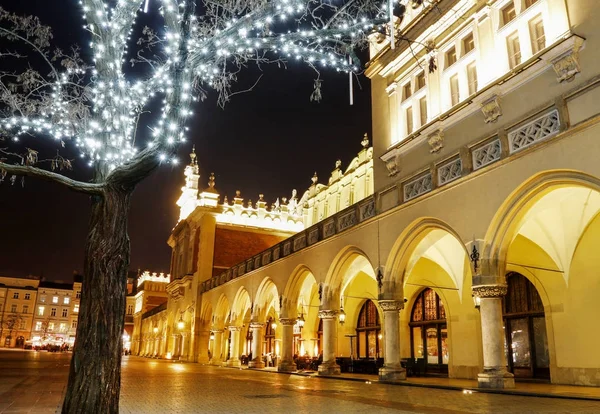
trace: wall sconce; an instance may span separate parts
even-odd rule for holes
[[[178,322],[177,326],[179,330],[183,330],[185,326],[185,322],[183,320],[182,315],[180,315],[180,320]]]
[[[342,296],[340,309],[339,316],[339,321],[340,325],[344,325],[346,317],[346,314],[343,308],[343,298]]]
[[[472,295],[473,300],[474,304],[474,306],[478,311],[480,308],[481,303],[481,299],[480,297],[476,295]]]
[[[381,340],[382,340],[383,336],[380,332],[378,335],[378,339]]]
[[[271,324],[271,328],[274,330],[276,329],[277,325],[274,319]]]
[[[214,340],[215,338],[215,334],[216,333],[212,332],[210,334],[210,340]]]
[[[153,329],[153,331],[155,334],[158,333],[158,328],[156,325]]]

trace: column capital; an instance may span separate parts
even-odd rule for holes
[[[398,312],[404,308],[404,301],[396,300],[379,300],[378,302],[381,308],[384,312],[389,312],[394,311]]]
[[[318,315],[319,318],[324,319],[332,319],[336,317],[338,315],[339,311],[337,310],[319,310]]]
[[[234,332],[238,332],[242,330],[242,326],[230,326],[228,327],[229,331]]]
[[[295,325],[297,320],[296,318],[280,318],[279,320],[282,325],[287,326],[291,325]]]
[[[265,323],[257,322],[251,322],[249,326],[252,329],[256,329],[261,328],[265,326]]]
[[[225,331],[222,329],[212,329],[211,332],[216,333],[222,333]]]
[[[497,284],[492,285],[483,285],[473,286],[472,290],[474,295],[483,298],[501,298],[507,294],[507,285]]]

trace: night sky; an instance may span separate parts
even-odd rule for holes
[[[169,271],[170,251],[166,241],[178,218],[178,208],[175,203],[184,183],[183,168],[188,162],[192,144],[196,145],[201,177],[200,188],[204,188],[211,172],[216,173],[216,190],[232,199],[236,190],[241,190],[243,199],[256,201],[260,192],[270,204],[278,197],[289,197],[294,187],[301,196],[311,183],[310,179],[316,170],[320,182],[326,184],[337,159],[341,159],[343,170],[361,148],[360,142],[365,131],[371,136],[371,116],[369,80],[359,75],[360,86],[355,82],[353,107],[349,105],[347,75],[322,70],[323,100],[319,103],[309,101],[315,73],[304,64],[291,62],[285,70],[272,66],[263,68],[263,76],[253,91],[234,96],[224,109],[218,108],[214,94],[194,108],[194,116],[190,124],[189,143],[179,148],[181,164],[177,167],[163,166],[136,188],[129,220],[132,270]],[[38,275],[51,280],[71,281],[73,272],[82,270],[89,209],[88,197],[70,191],[60,185],[27,178],[24,186],[0,183],[0,276]],[[62,47],[85,39],[80,13],[76,0],[55,0],[44,2],[26,0],[6,7],[13,12],[38,15],[45,24],[55,27],[55,41]],[[240,76],[240,89],[253,84],[262,72],[250,68]],[[85,164],[76,162],[71,177],[85,179],[91,173]],[[46,138],[40,138],[34,145],[51,147]]]

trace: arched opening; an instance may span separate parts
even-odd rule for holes
[[[16,347],[18,347],[23,348],[24,346],[25,340],[24,336],[18,336],[16,340]]]
[[[507,275],[508,292],[503,301],[503,313],[505,337],[505,351],[509,369],[516,377],[527,378],[550,378],[549,368],[550,364],[544,309],[541,298],[535,287],[527,278],[516,272],[512,272]]]
[[[360,311],[356,327],[357,345],[357,355],[359,359],[376,359],[380,357],[382,348],[381,345],[381,326],[379,314],[376,306],[372,300],[366,300],[363,305]]]
[[[276,323],[274,318],[270,316],[266,322],[264,339],[264,343],[263,354],[267,356],[267,366],[273,366],[272,363],[273,360],[276,356],[277,351],[276,346]]]
[[[416,359],[416,364],[421,370],[424,369],[425,373],[438,373],[447,374],[449,358],[448,337],[445,308],[439,296],[434,290],[427,288],[420,292],[412,308],[410,322],[409,322],[411,338],[411,358]]]

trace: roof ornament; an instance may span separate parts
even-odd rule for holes
[[[311,180],[313,184],[311,185],[316,185],[318,180],[317,172],[316,171],[311,179]]]
[[[214,189],[215,183],[215,178],[214,173],[211,173],[209,178],[208,185],[210,189]]]
[[[338,159],[335,164],[335,168],[338,169],[340,168],[342,163],[340,159]]]
[[[193,145],[192,151],[190,154],[190,158],[191,160],[190,165],[192,166],[196,166],[197,164],[197,156],[195,152],[195,145]]]
[[[366,149],[369,144],[369,140],[368,135],[369,134],[365,133],[363,138],[361,142],[361,144],[364,149]]]

